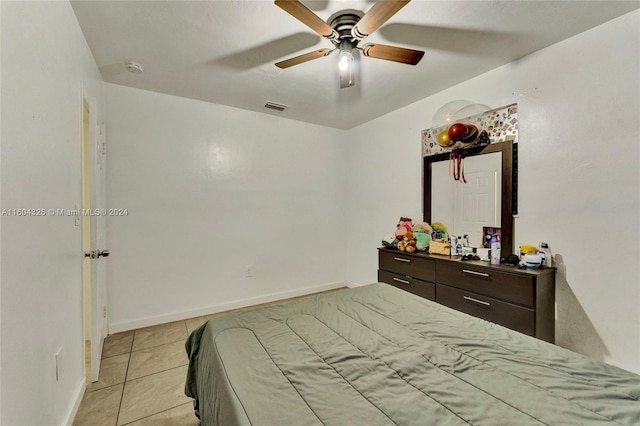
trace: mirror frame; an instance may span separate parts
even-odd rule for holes
[[[507,141],[490,144],[482,147],[476,147],[465,150],[465,158],[473,156],[497,152],[502,152],[502,174],[501,191],[502,195],[501,218],[501,257],[504,258],[513,253],[513,225],[514,175],[518,175],[513,160],[514,149],[513,141],[507,139]],[[431,211],[432,197],[431,183],[432,177],[432,162],[450,161],[450,152],[428,156],[423,157],[423,209],[424,221],[428,223],[432,223]]]

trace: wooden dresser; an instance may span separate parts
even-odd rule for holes
[[[522,270],[512,265],[491,265],[487,262],[477,261],[463,261],[456,257],[415,253],[411,254],[389,249],[379,248],[379,259],[378,280],[395,286],[425,298],[466,313],[552,343],[554,342],[555,317],[555,268],[530,269]]]

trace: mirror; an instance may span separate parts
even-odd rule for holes
[[[501,152],[494,152],[483,155],[472,156],[464,160],[464,175],[466,182],[452,179],[449,172],[449,161],[431,163],[432,171],[432,194],[431,215],[434,221],[439,221],[448,225],[451,233],[458,236],[469,235],[469,242],[471,247],[479,247],[484,243],[483,227],[501,228],[501,173],[502,169]]]
[[[424,220],[429,223],[433,221],[441,222],[448,226],[451,235],[470,235],[470,246],[477,247],[482,244],[482,227],[500,227],[502,258],[513,253],[513,204],[513,181],[514,171],[513,152],[514,148],[512,140],[466,150],[464,161],[464,172],[467,183],[456,181],[450,176],[449,167],[450,154],[446,153],[424,157]]]

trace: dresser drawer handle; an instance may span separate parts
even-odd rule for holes
[[[466,296],[463,296],[464,299],[470,301],[487,306],[490,306],[490,303],[485,301],[480,300],[464,295]]]
[[[411,261],[412,260],[403,258],[395,257],[394,257],[394,260],[398,261],[407,262],[405,263],[410,263]]]
[[[478,272],[470,270],[464,269],[463,268],[463,272],[469,274],[485,277],[489,277],[489,274],[485,273]]]
[[[394,277],[393,280],[399,282],[406,284],[410,284],[411,283],[407,280],[402,279]]]

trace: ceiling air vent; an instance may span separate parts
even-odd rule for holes
[[[265,104],[265,108],[274,110],[280,112],[281,112],[287,109],[288,107],[284,105],[278,104],[272,102],[268,102]]]

